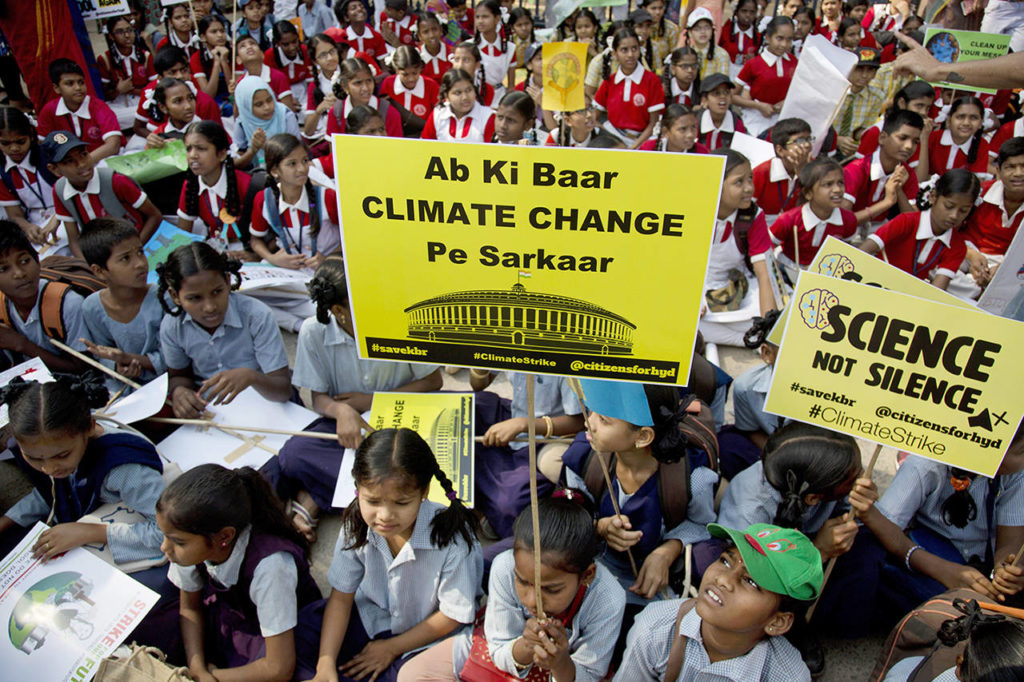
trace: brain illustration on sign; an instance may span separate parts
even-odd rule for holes
[[[839,298],[829,291],[822,289],[812,289],[802,295],[799,302],[799,311],[804,324],[813,329],[825,329],[829,327],[828,314],[832,307],[839,303]]]
[[[88,639],[93,633],[93,624],[83,617],[96,605],[88,596],[94,586],[78,572],[64,571],[49,576],[35,583],[24,592],[12,611],[9,622],[9,638],[14,647],[28,655],[41,648],[45,643],[50,632],[55,631],[66,637],[82,640]]]
[[[847,257],[840,254],[830,254],[823,256],[818,266],[819,273],[832,277],[841,278],[846,274],[854,271],[855,267],[852,261]]]

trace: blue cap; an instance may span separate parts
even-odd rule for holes
[[[607,381],[588,379],[579,379],[584,396],[584,402],[590,410],[604,416],[620,419],[637,426],[653,426],[654,424],[643,384],[638,383]]]

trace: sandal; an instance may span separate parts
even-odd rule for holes
[[[312,544],[316,542],[317,538],[316,530],[320,519],[314,517],[303,505],[294,500],[290,500],[286,510],[286,515],[292,518],[294,524],[297,530]],[[301,521],[305,526],[301,525],[298,521]]]

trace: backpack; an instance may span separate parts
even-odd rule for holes
[[[106,213],[111,217],[122,218],[127,215],[127,210],[115,193],[113,187],[113,178],[115,171],[107,166],[94,170],[99,178],[99,197]],[[78,225],[84,225],[87,221],[82,219],[73,200],[64,200],[64,192],[68,182],[66,178],[60,177],[54,186],[56,198]]]
[[[907,682],[928,682],[944,671],[956,665],[957,658],[966,647],[966,640],[954,646],[943,646],[936,636],[943,623],[964,615],[953,604],[954,600],[977,600],[985,613],[1003,613],[1024,619],[1024,611],[987,602],[987,597],[977,592],[966,589],[956,589],[942,593],[925,602],[902,618],[890,633],[880,653],[870,677],[872,681],[881,681],[892,667],[901,660],[916,656],[925,657],[907,678]]]
[[[51,256],[40,260],[40,277],[45,282],[39,304],[40,308],[40,321],[47,337],[63,342],[67,339],[62,316],[64,301],[68,292],[73,291],[84,298],[94,292],[105,288],[104,283],[95,276],[83,260],[65,256]],[[11,326],[11,322],[7,297],[0,291],[0,324]]]
[[[29,154],[29,160],[35,167],[36,175],[52,187],[55,185],[58,179],[57,176],[53,175],[41,160],[41,154],[38,148],[38,145],[34,145]],[[5,163],[0,164],[0,182],[2,182],[14,197],[18,196],[13,180],[13,169],[7,169]],[[45,197],[40,197],[40,199],[45,201]],[[4,158],[0,154],[0,161]]]
[[[686,638],[679,635],[680,624],[684,616],[696,606],[696,599],[684,599],[680,605],[676,618],[673,630],[673,637],[666,668],[663,678],[666,682],[675,682],[678,678],[682,671],[685,656]]]
[[[285,251],[289,254],[296,253],[298,248],[287,229],[283,227],[276,195],[271,188],[265,188],[263,192],[264,196],[264,205],[270,225]],[[314,194],[309,197],[309,212],[311,216],[323,206],[323,188],[318,185],[314,185]],[[318,254],[317,245],[317,235],[311,235],[311,242],[312,256]]]

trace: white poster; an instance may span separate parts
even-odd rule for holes
[[[760,139],[744,133],[735,132],[730,145],[732,149],[744,155],[750,162],[751,168],[755,168],[762,163],[775,157],[774,145],[768,141]]]
[[[311,278],[309,271],[288,269],[265,264],[246,263],[242,265],[240,292],[249,292],[262,289],[273,289],[275,293],[294,293],[308,298],[308,292],[305,285]]]
[[[804,46],[779,118],[800,118],[810,125],[814,142],[811,153],[811,159],[818,155],[827,133],[850,86],[846,77],[856,60],[856,55],[837,48],[820,36],[812,36]],[[852,61],[849,67],[844,69],[844,53]]]
[[[129,9],[128,0],[75,0],[81,12],[83,19],[88,20],[96,19],[101,20],[114,16],[125,15],[129,13]]]
[[[978,301],[978,306],[990,313],[1024,322],[1024,240],[1021,236],[1023,232],[1018,230],[996,273]]]
[[[8,637],[0,637],[0,658],[3,668],[2,679],[86,682],[92,678],[101,659],[108,655],[130,636],[133,630],[158,600],[158,594],[81,548],[77,548],[47,563],[33,559],[31,549],[46,526],[38,522],[0,565],[0,622],[6,625]]]

